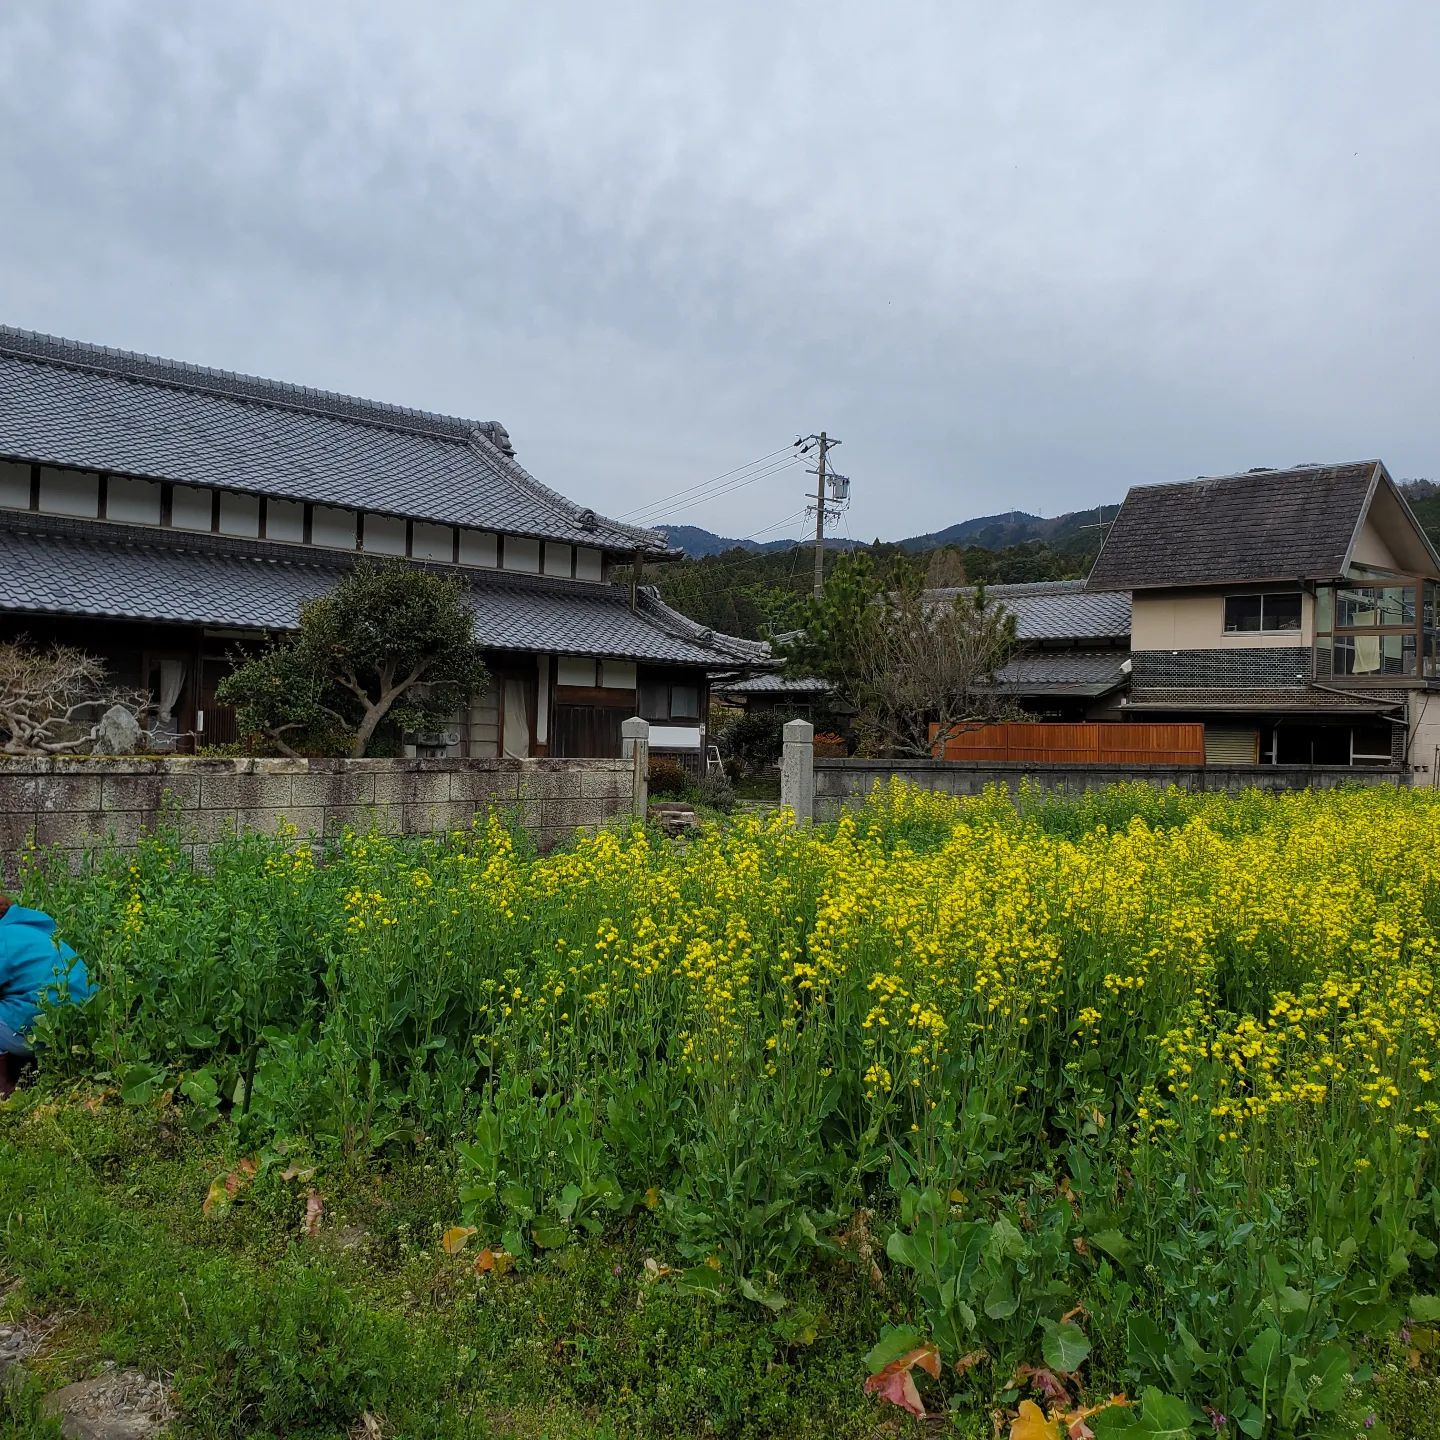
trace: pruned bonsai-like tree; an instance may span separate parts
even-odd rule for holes
[[[218,686],[217,699],[236,708],[240,732],[263,735],[287,755],[338,753],[363,757],[378,728],[387,721],[402,730],[434,730],[452,720],[489,681],[481,650],[473,635],[474,618],[465,586],[458,580],[396,561],[383,566],[363,565],[346,575],[331,592],[303,605],[297,631],[244,661]]]
[[[13,755],[45,755],[83,751],[94,745],[102,713],[118,704],[139,723],[151,700],[148,691],[115,687],[103,661],[79,649],[57,644],[46,647],[31,646],[22,638],[0,644],[0,726],[4,752]]]

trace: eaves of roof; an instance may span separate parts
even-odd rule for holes
[[[208,536],[185,537],[122,526],[106,527],[23,516],[23,522],[0,526],[0,611],[16,615],[65,615],[233,629],[284,631],[297,625],[303,603],[326,593],[362,558],[337,555],[322,560],[278,546],[251,545]],[[510,573],[425,566],[461,578],[469,588],[476,617],[475,635],[488,649],[564,653],[693,666],[710,671],[732,670],[751,644],[734,637],[691,635],[664,605],[631,608],[627,593],[613,586]]]

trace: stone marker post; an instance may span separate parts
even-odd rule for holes
[[[643,821],[646,817],[648,804],[649,735],[649,723],[640,717],[632,717],[624,720],[621,727],[622,743],[622,756],[632,761],[632,806],[634,815]]]
[[[814,727],[811,722],[796,718],[783,726],[783,751],[781,771],[781,804],[792,809],[800,823],[813,822],[815,788],[813,754]]]

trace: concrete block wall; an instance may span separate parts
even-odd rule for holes
[[[634,811],[634,766],[630,759],[424,759],[300,760],[281,759],[0,757],[0,850],[11,877],[19,852],[29,843],[79,856],[100,844],[130,846],[161,820],[178,825],[194,848],[239,831],[274,833],[284,822],[317,837],[332,838],[348,827],[397,834],[435,834],[469,827],[477,814],[497,807],[516,815],[544,849]]]
[[[1023,779],[1051,790],[1085,791],[1138,780],[1160,787],[1175,785],[1188,790],[1237,792],[1252,788],[1276,791],[1335,788],[1344,785],[1408,785],[1407,773],[1395,767],[1257,766],[1189,766],[1055,765],[1024,763],[967,764],[962,762],[914,760],[815,759],[815,819],[834,820],[846,807],[862,804],[875,784],[897,777],[924,789],[957,796],[977,795],[997,783],[1016,791]]]

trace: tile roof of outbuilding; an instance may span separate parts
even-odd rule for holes
[[[986,599],[999,604],[1015,616],[1017,639],[1023,642],[1122,639],[1130,634],[1131,606],[1128,594],[1117,592],[1088,593],[1084,580],[1055,581],[985,586]],[[928,590],[926,596],[941,600],[974,595],[973,586]]]
[[[1123,668],[1129,654],[1118,648],[1093,650],[1077,649],[1030,649],[1017,653],[995,676],[999,688],[1021,695],[1098,698],[1120,688],[1126,681],[1127,672]]]
[[[330,590],[355,561],[288,552],[285,548],[113,526],[101,534],[94,525],[28,516],[0,529],[0,612],[62,614],[243,629],[284,630],[296,626],[301,604]],[[727,670],[754,661],[755,643],[703,631],[645,591],[635,612],[626,591],[609,585],[452,569],[465,580],[473,596],[476,635],[486,647],[501,650],[582,654]]]
[[[827,680],[810,676],[795,676],[772,673],[762,673],[738,681],[725,683],[717,687],[727,694],[752,695],[830,694],[834,687]]]
[[[673,554],[660,534],[600,517],[543,485],[516,462],[503,425],[415,410],[0,326],[0,457],[216,487],[625,551]]]
[[[1131,590],[1205,584],[1336,579],[1342,575],[1353,540],[1377,483],[1389,483],[1381,461],[1370,460],[1334,465],[1312,465],[1132,488],[1108,529],[1087,583],[1091,591]]]
[[[1306,688],[1276,689],[1151,687],[1133,689],[1124,703],[1128,710],[1278,714],[1293,712],[1326,713],[1380,713],[1404,707],[1404,695],[1397,692],[1342,692],[1311,686]]]

